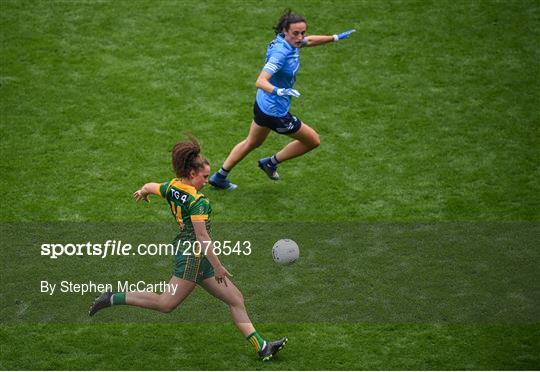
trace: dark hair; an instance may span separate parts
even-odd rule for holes
[[[200,154],[202,148],[196,138],[190,136],[188,140],[176,143],[172,149],[172,165],[176,175],[179,178],[189,177],[191,171],[193,170],[197,172],[204,168],[205,165],[210,165],[209,161],[205,157]]]
[[[288,31],[291,24],[298,23],[302,22],[307,23],[306,19],[303,16],[292,13],[291,9],[285,9],[283,15],[279,18],[278,22],[274,27],[274,31],[276,35],[284,31]]]

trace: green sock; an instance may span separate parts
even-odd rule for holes
[[[255,349],[257,351],[261,351],[264,347],[266,344],[265,340],[259,335],[257,331],[255,331],[247,337],[247,339],[252,345]]]
[[[124,292],[117,292],[119,293],[114,293],[112,297],[112,305],[125,305],[126,303],[126,293]]]

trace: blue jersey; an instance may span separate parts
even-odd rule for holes
[[[269,80],[273,85],[279,88],[293,88],[296,78],[296,74],[299,68],[299,49],[292,46],[285,39],[283,34],[279,34],[268,46],[266,56],[266,62],[262,70],[273,75]],[[281,117],[286,115],[289,110],[291,96],[280,96],[258,89],[256,96],[257,103],[261,110],[267,115]]]

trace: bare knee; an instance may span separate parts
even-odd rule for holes
[[[315,132],[310,136],[309,141],[305,141],[308,143],[304,143],[310,147],[310,149],[314,149],[320,146],[320,137],[318,133]]]
[[[230,299],[229,304],[230,306],[239,308],[243,308],[245,307],[244,302],[244,298],[241,292],[239,291]]]
[[[165,304],[160,306],[159,311],[163,313],[169,313],[173,311],[176,307],[176,306],[168,304]]]
[[[158,304],[158,310],[163,313],[169,313],[176,309],[179,304],[180,303],[176,303],[169,300],[160,300]]]
[[[316,148],[320,146],[320,137],[318,133],[308,125],[304,123],[300,129],[300,136],[295,138],[298,140],[305,146],[308,148],[308,151]]]
[[[314,134],[313,143],[313,148],[319,147],[320,145],[320,137],[318,133],[316,133]]]

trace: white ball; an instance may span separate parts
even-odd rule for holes
[[[288,265],[294,263],[299,257],[299,248],[296,242],[290,239],[279,239],[274,245],[272,249],[272,254],[273,260],[277,263],[281,265]]]

